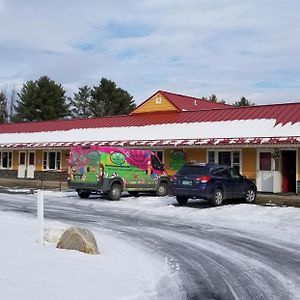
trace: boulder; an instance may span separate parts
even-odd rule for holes
[[[82,252],[88,254],[99,254],[99,252],[95,237],[94,236],[90,230],[72,227],[64,232],[59,241],[56,247],[58,248],[70,250],[74,250]]]

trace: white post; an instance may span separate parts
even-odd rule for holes
[[[38,239],[39,244],[43,245],[44,243],[44,191],[42,190],[38,190],[37,193],[37,215],[39,227],[39,241]]]

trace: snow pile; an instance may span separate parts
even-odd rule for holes
[[[101,245],[102,254],[97,256],[91,256],[75,251],[64,250],[55,248],[55,243],[67,225],[57,222],[48,222],[45,237],[47,242],[44,246],[37,244],[38,227],[35,219],[21,217],[17,215],[0,212],[0,234],[1,238],[0,257],[0,299],[10,300],[23,299],[37,300],[68,299],[76,300],[95,299],[155,299],[157,286],[171,276],[171,270],[164,258],[158,259],[140,247],[122,240],[122,236],[114,238],[111,232],[103,232],[92,230]]]

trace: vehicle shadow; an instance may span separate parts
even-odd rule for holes
[[[202,209],[214,208],[216,206],[214,206],[208,201],[201,199],[190,199],[186,205],[181,205],[176,202],[176,199],[174,199],[175,201],[174,206],[177,207],[186,207]],[[242,203],[244,203],[238,200],[225,200],[221,206],[233,205]]]

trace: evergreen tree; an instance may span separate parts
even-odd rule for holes
[[[16,112],[15,119],[17,121],[38,121],[59,119],[64,118],[70,115],[69,110],[69,105],[67,102],[66,92],[61,84],[57,84],[57,83],[46,76],[41,76],[38,80],[34,81],[29,81],[24,84],[22,88],[20,93],[18,93],[19,100],[17,100],[17,104],[15,107]]]
[[[252,102],[248,100],[243,96],[244,97],[241,97],[240,101],[236,101],[236,102],[232,104],[235,106],[252,106],[256,104],[254,103],[252,103]]]
[[[16,89],[14,84],[11,89],[10,100],[8,104],[9,112],[8,110],[9,116],[8,115],[9,122],[13,122],[12,121],[14,117],[14,108],[16,101]]]
[[[118,87],[117,87],[116,83],[112,81],[102,77],[98,86],[96,86],[91,90],[91,94],[92,98],[90,102],[90,110],[93,117],[97,117],[127,114],[135,108],[135,104],[132,96],[126,91]]]
[[[221,99],[223,100],[219,100],[215,94],[211,94],[213,95],[209,96],[208,100],[212,102],[221,103],[225,104],[225,100]]]
[[[76,94],[75,92],[72,100],[71,98],[72,113],[72,117],[75,118],[87,118],[91,116],[90,106],[91,96],[91,90],[88,86],[84,86],[78,89],[80,90]]]
[[[8,118],[7,105],[7,98],[5,93],[1,89],[0,94],[0,123],[4,123],[7,122]]]

